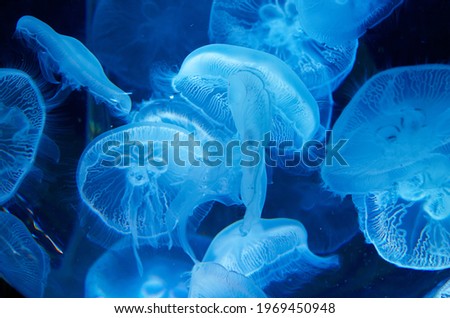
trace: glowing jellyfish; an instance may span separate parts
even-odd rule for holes
[[[353,199],[359,211],[360,225],[368,243],[372,243],[383,258],[389,262],[401,267],[424,270],[438,270],[450,268],[450,197],[449,193],[450,185],[450,158],[442,156],[440,160],[436,158],[431,159],[433,166],[426,169],[411,178],[397,183],[393,188],[364,195],[355,195]]]
[[[38,146],[40,142],[45,122],[45,106],[40,92],[32,79],[25,73],[21,71],[12,69],[0,69],[0,177],[1,181],[0,192],[0,204],[4,203],[10,199],[14,195],[31,168],[35,159]]]
[[[250,279],[238,273],[231,271],[229,271],[222,266],[218,264],[207,262],[196,263],[192,271],[189,293],[189,298],[265,298],[266,296],[262,290]]]
[[[173,87],[202,112],[206,113],[213,121],[219,123],[218,128],[225,127],[230,130],[236,132],[236,128],[231,110],[228,104],[228,96],[229,78],[239,72],[243,72],[257,77],[267,91],[269,104],[272,111],[272,119],[271,132],[276,142],[290,140],[295,148],[299,149],[303,143],[315,134],[319,126],[319,113],[317,104],[305,86],[294,72],[284,63],[273,55],[247,48],[222,44],[215,44],[199,48],[186,57],[179,72],[173,79]]]
[[[50,269],[49,258],[45,251],[35,242],[30,233],[23,223],[17,218],[9,213],[1,212],[0,217],[0,277],[6,280],[12,286],[26,297],[42,297],[47,283],[47,277]]]
[[[187,297],[188,293],[187,274],[191,271],[193,264],[192,260],[180,249],[175,247],[170,250],[156,249],[150,246],[144,246],[140,249],[139,254],[144,270],[141,276],[136,270],[136,259],[131,245],[124,242],[119,242],[116,246],[105,252],[90,268],[85,281],[85,297],[149,298],[180,298]]]
[[[240,228],[242,221],[236,222],[224,229],[215,237],[203,258],[203,262],[211,262],[218,263],[229,271],[237,272],[251,279],[258,286],[263,289],[275,282],[283,282],[296,289],[300,288],[305,283],[310,281],[322,271],[338,266],[338,257],[321,257],[314,254],[308,248],[306,231],[302,224],[295,220],[278,218],[280,219],[261,219],[254,225],[246,236],[241,235]]]
[[[59,94],[62,95],[69,89],[73,90],[84,88],[94,97],[96,101],[104,103],[109,109],[113,115],[120,116],[125,116],[130,112],[131,106],[131,102],[130,97],[107,78],[102,67],[96,57],[79,41],[75,38],[59,34],[48,25],[36,18],[31,16],[24,16],[17,21],[16,31],[16,35],[23,39],[32,49],[36,50],[39,60],[42,73],[49,82],[61,85]],[[62,83],[56,78],[61,77]],[[54,99],[58,98],[57,94]]]
[[[319,42],[334,46],[342,44],[356,40],[364,34],[366,30],[375,26],[391,14],[393,10],[401,4],[404,0],[366,0],[362,1],[358,0],[295,0],[298,9],[300,25],[309,36]]]
[[[158,63],[166,63],[169,67],[180,64],[185,56],[196,48],[208,43],[207,29],[211,0],[190,1],[182,0],[161,1],[153,0],[134,0],[125,2],[120,0],[103,0],[98,2],[94,15],[91,34],[91,44],[93,50],[107,70],[117,76],[118,80],[128,89],[135,91],[139,89],[148,94],[151,81],[150,75],[154,66]]]
[[[331,191],[341,194],[364,194],[370,192],[387,190],[395,183],[408,180],[412,184],[403,184],[401,189],[406,200],[415,195],[405,193],[420,185],[421,181],[414,181],[414,177],[425,173],[437,163],[445,165],[440,154],[448,156],[449,128],[450,111],[447,104],[450,99],[450,65],[423,65],[396,68],[379,73],[363,85],[335,123],[331,140],[328,146],[329,153],[322,168],[322,177],[326,185]]]
[[[211,13],[209,33],[211,42],[231,44],[255,49],[273,54],[288,64],[301,79],[316,98],[324,96],[335,90],[352,69],[355,59],[358,44],[357,40],[334,47],[327,46],[313,40],[306,35],[300,26],[299,14],[293,0],[282,1],[272,0],[243,1],[238,0],[214,0]]]
[[[228,202],[228,196],[233,196],[233,187],[229,187],[234,175],[226,169],[225,164],[211,170],[203,163],[202,148],[194,145],[195,135],[181,127],[166,123],[134,123],[108,132],[100,136],[85,150],[78,167],[77,182],[81,197],[96,214],[100,216],[109,227],[122,234],[133,236],[135,248],[141,239],[156,247],[172,244],[172,231],[177,227],[180,232],[179,237],[180,242],[193,258],[195,257],[189,246],[187,237],[185,233],[189,217],[195,215],[201,220],[209,209],[196,211],[202,204],[212,200]]]

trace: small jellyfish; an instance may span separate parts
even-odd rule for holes
[[[338,260],[336,256],[322,257],[313,254],[308,248],[306,231],[302,224],[296,220],[279,218],[280,219],[261,219],[254,224],[246,236],[242,236],[240,230],[242,221],[235,222],[223,230],[215,237],[203,258],[203,262],[213,262],[221,265],[229,271],[237,272],[249,278],[262,289],[268,287],[271,283],[282,282],[293,288],[297,289],[311,280],[322,271],[338,266]]]
[[[209,42],[207,34],[209,11],[211,0],[188,1],[184,0],[159,1],[155,0],[133,0],[129,1],[115,0],[101,0],[96,6],[91,29],[90,43],[93,51],[108,71],[117,76],[117,80],[126,88],[136,92],[144,94],[144,99],[150,92],[152,67],[159,63],[166,63],[169,67],[180,64],[185,56],[193,50]]]
[[[236,272],[229,271],[219,264],[208,262],[201,262],[196,264],[192,270],[192,273],[190,282],[189,295],[190,298],[266,298],[266,296],[262,290],[250,279]]]
[[[327,187],[332,191],[339,194],[365,194],[371,192],[388,190],[394,183],[408,180],[432,167],[435,159],[442,162],[437,154],[448,155],[450,111],[447,106],[450,99],[450,65],[422,65],[396,68],[379,73],[364,84],[344,110],[334,125],[332,135],[327,148],[328,152],[322,170],[322,177]],[[408,185],[402,186],[405,192]]]
[[[294,0],[279,1],[275,0],[259,0],[253,1],[231,0],[214,0],[211,12],[209,31],[211,43],[220,43],[236,45],[251,48],[273,54],[285,62],[301,79],[316,98],[322,97],[327,95],[336,89],[351,70],[355,60],[358,44],[357,40],[337,46],[327,46],[308,37],[301,28],[299,14]]]
[[[299,149],[303,143],[315,134],[319,126],[319,112],[317,103],[297,75],[284,63],[273,55],[247,48],[223,44],[214,44],[199,48],[186,57],[179,72],[173,79],[173,88],[197,108],[213,120],[219,123],[218,129],[224,126],[229,130],[236,132],[236,128],[232,112],[228,104],[228,96],[229,78],[239,72],[244,72],[258,78],[267,93],[272,115],[271,134],[277,143],[288,140],[292,142],[294,148]]]
[[[53,99],[57,100],[60,95],[65,95],[67,90],[76,90],[84,87],[94,98],[97,102],[106,104],[112,114],[116,116],[123,117],[127,115],[131,109],[131,100],[127,93],[123,91],[112,83],[105,74],[101,65],[95,56],[79,41],[72,37],[59,34],[48,25],[36,18],[31,16],[24,16],[17,21],[16,31],[16,35],[25,41],[29,47],[37,52],[41,70],[44,76],[50,83],[61,84],[60,92],[55,95]]]
[[[26,297],[42,297],[47,284],[47,278],[50,268],[50,261],[48,256],[44,250],[35,242],[30,233],[23,223],[17,217],[5,212],[0,212],[0,277],[6,280],[12,286]]]
[[[144,246],[140,249],[139,254],[144,270],[141,276],[136,271],[136,262],[131,245],[126,242],[121,241],[107,251],[91,266],[86,277],[85,286],[85,297],[144,298],[184,298],[188,296],[188,274],[194,265],[192,261],[181,249],[176,247],[169,250],[156,249],[151,246]]]
[[[301,26],[308,36],[319,42],[332,46],[341,45],[356,40],[364,34],[366,30],[375,26],[391,14],[395,8],[402,4],[403,0],[300,0],[295,0],[299,14],[299,21]]]
[[[32,167],[42,135],[46,116],[44,102],[40,92],[32,79],[25,73],[21,71],[12,69],[0,69],[0,177],[1,181],[0,192],[0,205],[11,199]]]

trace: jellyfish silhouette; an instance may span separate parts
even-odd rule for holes
[[[299,20],[301,26],[308,36],[319,42],[332,46],[339,45],[356,40],[364,34],[366,30],[375,26],[391,14],[395,8],[402,4],[403,0],[369,0],[365,1],[351,0],[295,0],[299,14]]]
[[[435,154],[448,154],[449,132],[447,122],[450,115],[447,105],[450,98],[450,65],[422,65],[396,68],[379,73],[364,84],[345,109],[334,125],[332,137],[327,149],[338,149],[338,156],[327,156],[322,169],[322,177],[326,185],[331,191],[341,194],[365,194],[370,192],[387,190],[396,182],[408,180],[432,167],[434,157],[441,163],[441,158]]]
[[[32,79],[25,73],[21,71],[13,69],[0,69],[0,177],[1,181],[0,192],[0,205],[11,199],[32,167],[42,135],[46,116],[44,103],[40,92]]]
[[[139,250],[139,254],[144,270],[141,276],[136,271],[136,261],[131,246],[126,238],[125,238],[103,254],[90,268],[86,277],[85,288],[85,296],[88,297],[149,298],[182,298],[187,297],[188,293],[187,274],[191,271],[193,264],[192,260],[178,247],[172,248],[171,250],[163,249],[156,249],[151,246],[144,246]]]
[[[299,14],[294,0],[281,1],[273,0],[242,1],[238,0],[214,0],[211,12],[209,32],[211,43],[223,43],[247,47],[273,54],[288,64],[301,79],[316,98],[325,96],[335,90],[352,69],[355,60],[358,44],[357,40],[337,46],[327,46],[315,41],[307,36],[300,26]]]
[[[91,34],[91,45],[93,50],[107,70],[117,76],[119,82],[127,88],[134,92],[139,91],[147,98],[150,90],[152,68],[159,63],[164,63],[168,66],[179,65],[185,56],[193,50],[209,42],[207,34],[209,11],[211,0],[192,1],[180,0],[163,1],[153,0],[134,0],[125,2],[118,0],[104,0],[98,2],[93,19]]]
[[[193,104],[200,112],[204,112],[217,125],[217,129],[227,129],[236,133],[235,119],[228,104],[228,98],[229,77],[241,72],[258,77],[267,92],[272,114],[271,134],[277,143],[288,140],[292,141],[294,148],[299,149],[303,143],[315,134],[319,126],[319,110],[316,102],[305,86],[294,72],[284,63],[273,55],[247,48],[223,44],[214,44],[199,48],[186,57],[179,72],[173,79],[173,88],[180,92],[182,96]]]
[[[201,262],[196,264],[192,270],[189,293],[189,298],[265,298],[266,296],[263,291],[248,278],[238,273],[231,271],[229,271],[219,264],[208,262]]]
[[[242,236],[240,230],[242,221],[235,222],[223,230],[215,237],[203,258],[203,262],[213,262],[221,265],[229,271],[237,272],[249,278],[259,287],[263,289],[276,282],[285,282],[288,289],[293,288],[297,289],[311,280],[322,271],[338,266],[338,260],[336,256],[322,257],[313,254],[308,248],[306,231],[302,224],[295,220],[278,218],[280,219],[261,219],[254,225],[246,236]]]
[[[105,74],[102,67],[96,57],[79,41],[75,38],[59,34],[48,25],[36,18],[31,16],[23,16],[17,23],[15,35],[24,40],[30,48],[37,52],[41,70],[46,80],[52,83],[62,85],[59,91],[50,101],[51,104],[59,105],[58,101],[62,96],[66,96],[68,91],[84,88],[94,97],[97,102],[106,104],[112,114],[121,117],[125,116],[130,112],[131,106],[131,101],[129,96],[109,80]]]
[[[50,269],[49,258],[45,251],[35,242],[30,233],[23,223],[17,218],[9,213],[4,212],[0,212],[0,276],[4,279],[12,286],[26,297],[42,297],[47,283],[47,277]]]

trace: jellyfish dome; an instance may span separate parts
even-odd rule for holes
[[[50,261],[48,256],[44,250],[36,243],[28,230],[22,222],[17,218],[9,213],[4,212],[0,212],[0,277],[6,280],[12,286],[26,297],[42,297],[47,284],[47,278],[50,268]]]
[[[374,245],[381,257],[397,266],[421,270],[438,270],[450,268],[450,197],[449,193],[450,185],[450,157],[441,155],[430,158],[430,167],[422,167],[422,171],[408,179],[397,183],[393,188],[364,195],[354,195],[353,199],[359,211],[360,226],[368,242]]]
[[[280,219],[261,219],[254,225],[246,236],[242,236],[240,229],[242,221],[235,222],[220,232],[211,243],[204,257],[202,262],[213,262],[221,265],[229,271],[237,272],[251,279],[258,286],[263,289],[275,282],[284,282],[297,289],[323,271],[329,269],[334,268],[339,264],[336,256],[322,257],[313,254],[308,248],[306,231],[302,224],[296,220],[279,218]]]
[[[90,268],[87,275],[85,285],[85,297],[144,298],[184,298],[188,296],[187,274],[191,271],[193,264],[192,260],[178,247],[172,248],[171,250],[163,249],[156,249],[151,246],[143,246],[139,253],[144,270],[141,276],[136,269],[136,262],[131,245],[121,241],[115,246],[103,254]]]
[[[375,26],[391,14],[395,8],[402,4],[403,0],[367,0],[363,1],[355,0],[295,0],[299,14],[299,18],[300,24],[308,36],[319,42],[332,46],[339,45],[356,40],[364,34],[366,30]]]
[[[222,266],[218,264],[209,262],[201,262],[196,264],[192,270],[189,292],[189,297],[192,298],[265,298],[266,296],[262,290],[250,279],[239,273],[227,270]]]
[[[266,52],[275,55],[285,62],[301,79],[316,98],[323,97],[335,90],[352,69],[355,60],[358,43],[356,37],[353,41],[337,46],[327,46],[308,37],[302,29],[300,23],[299,13],[294,0],[281,1],[275,0],[259,0],[253,1],[229,0],[214,0],[211,12],[209,31],[211,43],[221,43],[242,46]]]
[[[164,1],[152,0],[133,0],[129,1],[113,0],[103,0],[98,2],[93,19],[91,34],[91,45],[93,50],[108,71],[117,76],[119,82],[132,91],[142,91],[142,94],[150,94],[150,89],[152,68],[158,63],[166,63],[168,67],[179,65],[187,54],[196,48],[208,43],[207,29],[211,0],[201,0],[197,1],[177,0]]]
[[[169,221],[165,213],[169,204],[176,195],[189,171],[187,150],[174,155],[174,147],[169,147],[169,142],[177,138],[187,141],[189,133],[181,128],[170,124],[158,125],[136,123],[123,126],[105,133],[96,138],[85,150],[80,160],[77,173],[77,183],[79,191],[84,202],[103,219],[108,226],[123,234],[131,234],[135,239],[142,238],[150,240],[153,246],[158,247],[160,239],[164,240],[173,229],[168,227]]]
[[[272,111],[272,119],[271,132],[276,142],[291,140],[297,149],[301,148],[304,142],[315,134],[319,126],[319,112],[317,103],[299,78],[284,62],[272,55],[252,49],[224,44],[214,44],[199,48],[186,57],[179,72],[173,79],[173,88],[181,93],[183,97],[199,108],[199,112],[205,112],[211,120],[218,123],[217,130],[225,126],[229,130],[236,132],[235,120],[228,104],[228,90],[230,77],[240,72],[247,72],[258,78],[268,95],[268,102]]]
[[[450,132],[448,123],[450,116],[448,105],[450,98],[450,65],[422,65],[395,68],[379,73],[364,84],[344,110],[334,125],[332,138],[328,147],[339,147],[339,156],[328,156],[322,168],[322,177],[326,185],[331,191],[341,194],[365,194],[371,192],[388,190],[394,183],[407,182],[400,186],[406,200],[414,194],[410,193],[420,182],[413,181],[415,177],[433,169],[433,165],[439,164],[446,168],[444,157],[449,155]]]
[[[101,65],[95,56],[79,41],[72,37],[59,34],[48,25],[42,21],[32,16],[24,16],[17,21],[16,31],[16,35],[24,40],[31,49],[36,50],[43,75],[50,83],[61,84],[60,92],[53,99],[57,99],[59,95],[64,96],[63,92],[69,89],[76,90],[84,87],[97,101],[105,104],[113,115],[121,117],[125,116],[131,111],[131,101],[128,95],[109,80],[105,74]],[[58,80],[56,75],[60,76],[62,80]]]
[[[46,115],[44,102],[40,92],[33,80],[25,73],[21,71],[13,69],[0,69],[0,177],[1,181],[0,192],[0,205],[11,199],[30,170],[35,159],[38,146],[40,142],[45,122]]]

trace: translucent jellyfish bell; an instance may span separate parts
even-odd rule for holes
[[[261,219],[254,225],[246,236],[242,236],[240,230],[242,221],[235,222],[223,230],[215,237],[203,258],[203,262],[213,262],[219,264],[228,270],[239,273],[251,279],[258,286],[263,289],[275,282],[286,282],[292,287],[299,288],[305,283],[313,279],[316,275],[325,270],[336,267],[338,263],[337,257],[321,257],[314,254],[308,248],[306,231],[300,222],[290,219],[281,219]]]
[[[61,84],[60,92],[54,97],[52,102],[57,104],[58,94],[63,95],[69,89],[74,90],[84,88],[94,97],[96,101],[104,103],[114,116],[125,116],[131,111],[131,100],[127,93],[123,91],[112,83],[105,74],[101,65],[95,56],[79,41],[72,37],[59,34],[48,25],[36,18],[31,16],[24,16],[17,21],[16,31],[16,35],[24,40],[31,48],[37,52],[42,73],[49,82],[56,84]],[[56,78],[57,73],[61,78],[61,82]]]
[[[96,138],[85,150],[80,160],[77,173],[77,185],[83,201],[96,213],[100,216],[107,225],[118,232],[133,237],[134,245],[138,247],[138,240],[141,239],[156,247],[170,243],[170,234],[176,223],[170,216],[166,215],[169,205],[185,182],[185,178],[189,173],[189,166],[183,166],[180,162],[188,163],[188,151],[182,148],[175,157],[174,148],[169,143],[177,137],[181,140],[188,140],[189,133],[182,128],[172,125],[130,124],[110,131]]]
[[[191,259],[179,248],[175,247],[170,250],[156,249],[150,246],[144,246],[140,249],[139,254],[144,269],[142,275],[138,275],[136,268],[136,259],[133,251],[130,245],[119,242],[116,246],[105,252],[90,268],[86,278],[85,287],[85,297],[152,298],[182,298],[187,297],[188,293],[187,275],[194,265]]]
[[[36,243],[28,230],[22,222],[14,216],[8,213],[0,212],[0,277],[4,278],[7,282],[26,297],[42,297],[47,283],[47,278],[50,268],[50,261],[48,256],[44,250]]]
[[[272,109],[272,119],[271,132],[276,142],[292,140],[295,148],[299,149],[303,143],[314,135],[319,126],[319,113],[317,103],[297,75],[284,63],[273,55],[247,48],[230,45],[214,44],[199,48],[186,57],[179,72],[173,79],[173,87],[202,112],[206,113],[212,120],[219,123],[219,127],[223,126],[232,131],[236,132],[236,127],[228,103],[228,94],[229,78],[239,72],[248,72],[259,78],[268,94],[269,103]]]
[[[107,70],[117,76],[119,82],[134,91],[138,89],[148,92],[151,82],[151,72],[156,63],[163,61],[169,66],[180,64],[185,56],[194,49],[208,43],[207,30],[210,4],[211,0],[188,1],[184,0],[159,1],[155,0],[133,0],[129,1],[113,0],[102,0],[97,3],[93,19],[91,35],[91,44],[93,50]]]
[[[332,46],[343,44],[356,40],[364,34],[366,30],[375,26],[391,14],[393,10],[401,4],[404,0],[366,0],[362,1],[358,0],[295,0],[298,9],[300,25],[310,37],[321,43],[325,43]]]
[[[328,158],[322,168],[322,178],[331,191],[341,194],[364,194],[370,192],[388,190],[393,184],[411,179],[425,172],[437,162],[443,163],[442,158],[436,154],[449,155],[448,145],[450,140],[449,124],[450,112],[448,105],[450,98],[450,65],[423,65],[396,68],[381,72],[366,82],[353,98],[334,125],[332,139],[329,146],[339,145],[339,161],[332,157]],[[407,197],[413,194],[407,194],[409,185],[405,184],[401,186]]]
[[[401,267],[423,270],[438,270],[450,268],[450,157],[441,155],[431,158],[428,168],[422,167],[422,171],[409,179],[397,183],[393,188],[364,195],[354,195],[353,200],[359,211],[360,226],[366,237],[367,242],[374,245],[381,257],[389,262]]]
[[[355,59],[358,43],[356,38],[352,41],[339,46],[327,46],[308,37],[301,28],[299,15],[295,0],[280,1],[276,0],[259,0],[253,1],[231,0],[214,0],[211,12],[209,31],[211,43],[222,43],[242,46],[266,52],[275,55],[286,63],[300,78],[316,98],[323,97],[335,90],[352,69]]]
[[[266,296],[262,290],[250,279],[241,274],[231,271],[229,271],[219,264],[208,262],[202,262],[196,264],[192,270],[189,293],[189,298],[265,298]]]
[[[40,92],[32,79],[25,73],[21,71],[12,69],[0,69],[0,177],[1,181],[0,192],[0,205],[9,200],[14,195],[31,168],[35,159],[38,146],[40,142],[45,122],[45,106]]]

